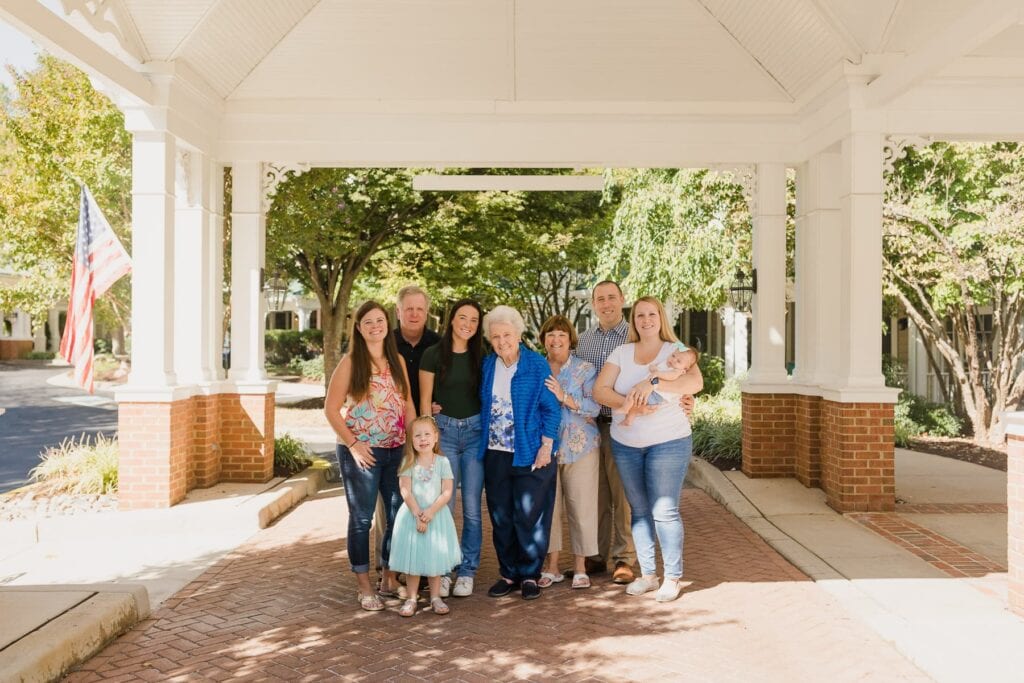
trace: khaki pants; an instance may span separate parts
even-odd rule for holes
[[[372,527],[374,534],[375,567],[379,569],[381,568],[382,549],[384,537],[387,529],[386,518],[386,512],[384,502],[382,496],[378,495]]]
[[[599,449],[595,449],[572,464],[558,464],[558,480],[556,484],[556,496],[548,552],[561,552],[563,548],[562,535],[562,516],[563,508],[568,516],[570,543],[574,555],[584,557],[596,555],[598,551],[598,535],[597,531],[598,513],[597,493],[599,481],[600,459]]]
[[[633,565],[636,559],[636,555],[631,532],[631,515],[629,506],[611,450],[610,423],[598,422],[601,437],[598,494],[598,556],[601,560],[615,564],[621,562]]]

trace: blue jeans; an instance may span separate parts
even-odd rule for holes
[[[461,540],[462,562],[457,568],[457,576],[474,577],[479,567],[482,541],[482,523],[481,500],[484,482],[484,466],[478,455],[481,436],[481,420],[479,414],[463,419],[456,419],[438,413],[435,418],[440,430],[440,448],[451,464],[454,477],[454,490],[449,506],[454,515],[456,495],[461,482],[462,512],[463,519]]]
[[[642,575],[656,575],[655,548],[655,533],[661,548],[666,578],[680,578],[683,574],[682,550],[684,537],[684,527],[679,513],[680,495],[692,452],[692,437],[687,437],[641,448],[627,446],[612,439],[612,451],[632,513],[631,530]]]
[[[347,535],[347,548],[352,571],[356,573],[368,573],[370,564],[370,533],[378,494],[383,498],[386,516],[386,526],[381,553],[382,566],[387,566],[390,553],[391,539],[395,516],[402,502],[398,481],[398,471],[403,451],[402,447],[387,448],[373,447],[372,451],[376,461],[373,466],[364,470],[360,469],[346,446],[339,444],[336,449],[342,475],[349,516]]]

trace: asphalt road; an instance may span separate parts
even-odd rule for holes
[[[116,433],[117,425],[116,404],[108,397],[87,395],[84,391],[48,385],[46,379],[68,371],[40,363],[18,362],[0,362],[0,475],[0,493],[17,488],[27,483],[29,471],[39,462],[39,454],[48,447],[59,444],[65,437],[101,433],[112,435]]]

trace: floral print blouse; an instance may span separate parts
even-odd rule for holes
[[[360,401],[352,403],[347,407],[346,424],[357,438],[372,447],[392,448],[404,445],[406,437],[405,415],[406,401],[398,391],[393,379],[390,368],[380,373],[375,372],[371,375],[369,387],[366,397]]]
[[[597,374],[595,366],[571,354],[557,376],[557,380],[567,395],[571,397],[579,409],[574,411],[563,405],[561,413],[560,444],[558,454],[558,464],[570,464],[598,448],[600,436],[595,419],[600,410],[600,406],[593,398],[593,390]]]

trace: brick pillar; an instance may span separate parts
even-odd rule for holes
[[[795,476],[805,487],[821,487],[821,454],[820,450],[821,428],[821,398],[817,396],[797,395],[795,399]]]
[[[750,478],[777,477],[792,477],[795,473],[795,437],[796,397],[790,394],[761,394],[743,392],[742,397],[742,472]]]
[[[193,396],[194,410],[193,439],[189,472],[189,491],[193,488],[207,488],[217,483],[221,474],[221,440],[220,433],[221,423],[220,419],[221,401],[217,394]]]
[[[254,394],[220,394],[221,470],[221,481],[246,482],[267,482],[273,475],[274,435],[274,401],[275,393]]]
[[[188,465],[193,439],[191,432],[194,406],[191,399],[158,403],[142,403],[120,402],[119,407],[119,473],[118,494],[119,508],[123,510],[170,507],[184,498],[187,491]]]
[[[1007,433],[1007,453],[1008,457],[1007,480],[1008,533],[1008,581],[1010,609],[1024,617],[1024,429],[1019,433]]]
[[[889,403],[842,403],[821,399],[821,488],[825,491],[828,505],[840,512],[863,511],[890,511],[895,509],[893,405]]]

